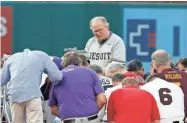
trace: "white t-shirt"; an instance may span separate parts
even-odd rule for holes
[[[166,81],[159,78],[157,78],[152,81],[142,86],[141,85],[141,89],[145,90],[152,94],[156,100],[159,110],[161,119],[161,123],[173,123],[173,121],[178,121],[182,122],[182,121],[184,118],[184,95],[181,88],[178,86],[172,83],[170,83]]]
[[[40,86],[41,88],[45,83],[45,81],[48,76],[46,75],[48,74],[43,73],[42,76],[42,80]]]
[[[98,65],[103,68],[107,66],[109,63],[113,61],[120,62],[124,63],[126,60],[126,53],[124,41],[117,35],[113,33],[112,32],[108,40],[102,44],[100,45],[96,37],[93,37],[89,39],[85,47],[85,51],[88,53],[91,66],[93,64],[94,64]]]
[[[115,86],[106,90],[105,93],[106,99],[107,97],[107,103],[112,92],[123,87],[122,86],[121,84],[116,86]],[[107,106],[104,106],[98,114],[101,116],[103,116],[102,119],[102,120],[107,121],[107,109],[106,111]]]

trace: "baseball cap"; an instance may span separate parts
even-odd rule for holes
[[[145,82],[145,80],[140,76],[132,72],[126,72],[125,75],[127,77],[132,77],[136,79],[139,83],[138,86],[139,84],[139,86],[144,84]]]
[[[61,70],[65,68],[62,66],[62,64],[63,60],[60,58],[56,56],[52,56],[51,58],[53,62],[57,65],[58,69]]]
[[[132,60],[128,63],[127,68],[128,71],[135,71],[133,72],[138,71],[143,68],[143,66],[142,62],[136,59],[135,59],[133,60]]]

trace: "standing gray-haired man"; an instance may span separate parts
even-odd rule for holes
[[[124,42],[120,37],[109,30],[109,24],[106,19],[107,18],[100,16],[96,16],[98,17],[94,17],[90,22],[90,28],[92,31],[94,35],[94,37],[90,38],[87,43],[85,49],[87,53],[88,51],[90,62],[90,64],[96,64],[102,67],[102,68],[106,67],[109,63],[115,61],[124,63],[126,59],[126,52]]]

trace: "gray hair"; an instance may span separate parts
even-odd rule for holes
[[[90,22],[90,27],[91,27],[93,22],[99,20],[103,22],[107,27],[109,27],[109,23],[108,23],[106,18],[102,16],[97,16],[93,18],[92,18]]]
[[[81,59],[82,62],[81,62],[83,66],[87,66],[89,64],[88,61],[87,57],[83,54],[79,53],[79,55]]]
[[[91,65],[87,67],[91,69],[93,70],[98,74],[103,74],[103,70],[100,66],[93,64],[95,65]]]
[[[108,73],[110,71],[116,71],[120,69],[125,69],[125,66],[123,64],[116,62],[111,62],[113,63],[109,63],[106,68],[105,70],[107,70],[104,72]]]
[[[130,85],[128,84],[133,85],[138,85],[139,82],[134,78],[132,77],[128,77],[122,80],[122,85]]]
[[[164,50],[159,50],[155,51],[152,55],[151,58],[154,64],[161,65],[162,66],[169,65],[171,63],[171,59],[168,53]]]
[[[62,62],[64,67],[67,67],[69,65],[74,65],[79,66],[82,62],[82,61],[79,54],[74,52],[70,52],[66,53],[63,57],[63,62]]]

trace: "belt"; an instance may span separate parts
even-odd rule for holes
[[[181,123],[178,121],[173,121],[173,123]]]
[[[99,117],[97,115],[93,115],[95,116],[87,117],[88,121],[94,120],[95,119]],[[75,119],[68,119],[70,120],[66,119],[68,120],[64,120],[64,123],[69,123],[75,121]]]
[[[101,120],[100,119],[101,123],[108,123],[108,121],[106,120]]]

